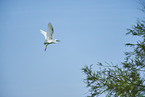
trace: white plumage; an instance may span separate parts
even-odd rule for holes
[[[46,51],[48,43],[49,44],[56,43],[60,40],[55,39],[54,41],[52,37],[54,31],[53,27],[51,23],[48,24],[48,28],[47,32],[44,31],[40,29],[40,32],[44,35],[45,39],[44,45],[46,45],[45,51]]]

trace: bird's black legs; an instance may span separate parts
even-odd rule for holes
[[[45,51],[46,51],[48,43],[47,45],[46,43]]]

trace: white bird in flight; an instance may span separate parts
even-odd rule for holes
[[[53,27],[51,23],[48,24],[48,28],[47,32],[44,31],[40,29],[40,32],[44,35],[45,39],[44,45],[46,45],[45,50],[46,52],[47,46],[48,45],[54,43],[56,43],[60,41],[56,39],[54,41],[52,37],[54,31]]]

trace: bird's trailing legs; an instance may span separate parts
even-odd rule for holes
[[[44,51],[46,51],[48,45],[47,43]]]

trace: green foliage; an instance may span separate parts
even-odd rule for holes
[[[145,97],[145,22],[143,22],[145,21],[139,22],[130,29],[128,29],[128,31],[127,35],[131,34],[129,35],[137,36],[141,37],[141,40],[137,41],[138,42],[136,44],[128,43],[125,45],[133,48],[133,52],[125,52],[126,57],[124,62],[121,63],[122,68],[117,65],[112,65],[114,64],[108,65],[110,64],[104,65],[102,63],[98,63],[97,66],[100,67],[100,70],[96,71],[92,70],[92,66],[94,65],[86,66],[81,70],[87,75],[87,76],[85,80],[84,81],[89,89],[90,93],[90,96],[87,97],[95,97],[101,95],[101,94],[106,92],[108,94],[105,96],[109,97],[113,96],[118,97]]]
[[[143,68],[145,68],[145,22],[143,21],[138,23],[136,24],[138,25],[133,26],[133,27],[132,29],[128,29],[129,33],[128,31],[127,35],[130,34],[134,36],[137,36],[142,37],[142,40],[136,42],[138,43],[134,44],[128,43],[126,45],[134,48],[134,51],[132,52],[127,52],[124,54],[128,57],[126,57],[126,61],[123,63],[124,67],[129,69],[129,68],[133,67],[131,68],[140,68],[138,69]]]

